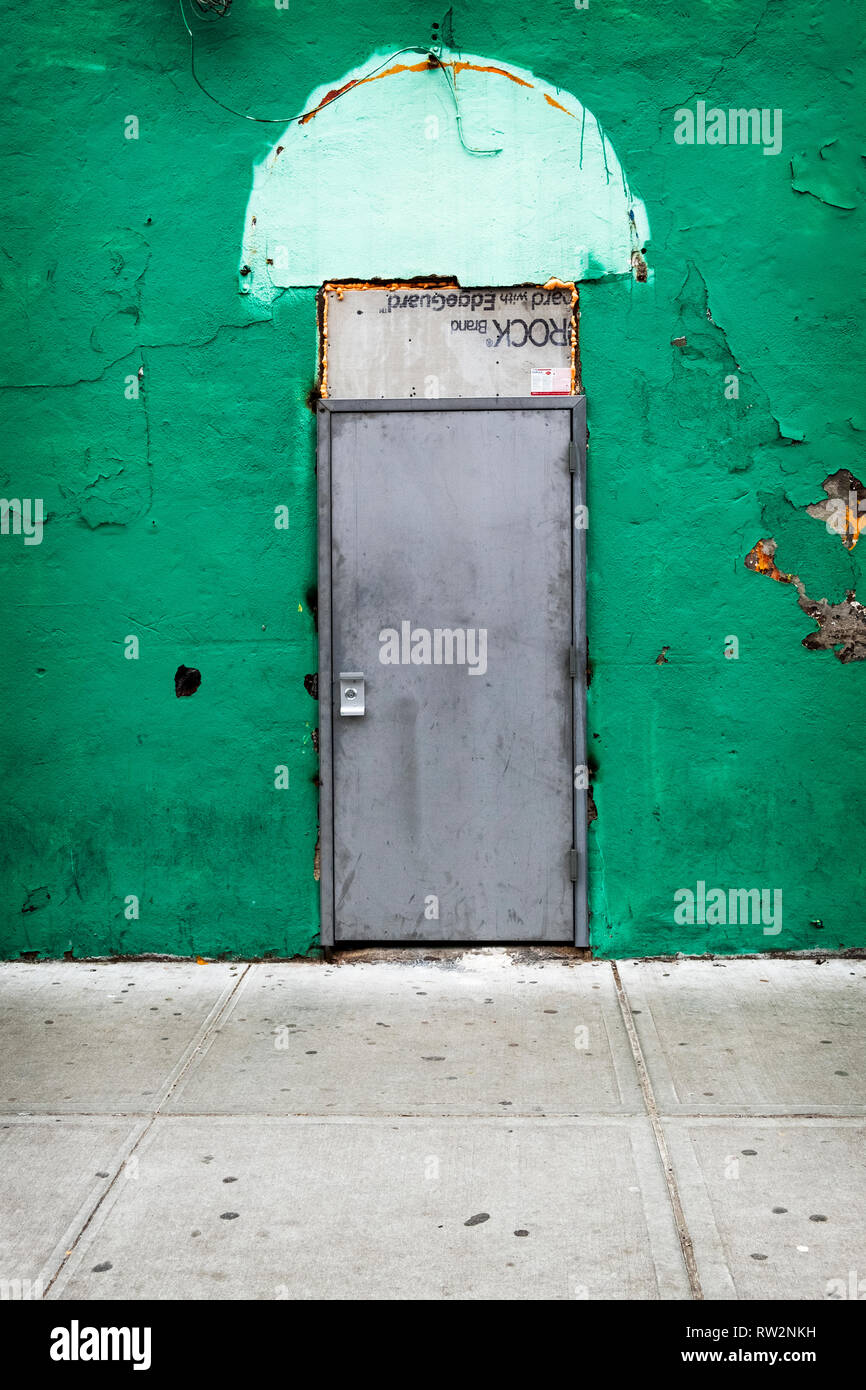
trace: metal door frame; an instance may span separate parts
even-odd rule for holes
[[[574,466],[571,476],[572,620],[571,640],[576,652],[572,707],[573,763],[569,771],[573,792],[573,833],[577,862],[574,896],[575,946],[588,946],[587,851],[587,792],[574,789],[577,768],[586,768],[586,527],[574,524],[575,507],[586,502],[586,397],[581,395],[558,397],[512,397],[432,399],[321,399],[317,409],[318,603],[319,778],[319,819],[321,944],[328,950],[335,946],[334,855],[334,777],[333,752],[334,685],[332,644],[331,497],[331,418],[335,412],[379,412],[564,409],[570,410]]]

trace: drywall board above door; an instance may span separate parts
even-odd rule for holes
[[[543,394],[575,394],[577,388],[577,293],[572,285],[558,282],[552,285],[462,288],[458,284],[361,286],[325,285],[323,289],[322,395],[336,399],[409,399],[519,397]]]

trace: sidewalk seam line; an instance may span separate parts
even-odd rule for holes
[[[697,1267],[692,1240],[687,1224],[672,1163],[646,1063],[631,1013],[627,994],[619,973],[616,961],[611,961],[611,968],[620,1008],[632,1053],[638,1080],[661,1160],[667,1189],[692,1298],[703,1301],[704,1296]]]
[[[243,981],[252,967],[252,963],[247,963],[221,1006],[213,1016],[210,1025],[202,1035],[174,1080],[149,1116],[147,1123],[141,1129],[137,1137],[121,1160],[115,1174],[98,1199],[45,1287],[42,1297],[46,1298],[78,1246],[83,1236],[117,1182],[126,1164],[142,1143],[166,1103],[201,1052],[203,1046],[211,1037],[217,1025],[226,1015]]]

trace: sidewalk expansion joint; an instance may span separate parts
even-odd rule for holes
[[[659,1153],[692,1298],[700,1301],[704,1297],[696,1262],[692,1239],[688,1229],[674,1170],[648,1071],[632,1016],[628,998],[620,976],[616,961],[611,961],[611,967],[620,1007],[646,1109],[653,1131]]]
[[[113,1190],[129,1160],[141,1145],[161,1111],[211,1038],[215,1030],[232,1006],[239,989],[252,965],[247,964],[238,976],[231,990],[208,1021],[190,1055],[162,1096],[158,1104],[149,1115],[147,1122],[141,1127],[129,1148],[122,1157],[112,1178],[84,1220],[53,1274],[45,1286],[42,1297],[47,1298],[48,1294],[77,1248],[83,1236],[90,1226],[109,1194]]]

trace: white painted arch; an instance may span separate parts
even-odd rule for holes
[[[529,71],[473,55],[443,55],[439,68],[419,52],[393,58],[379,53],[338,80],[315,88],[306,106],[307,118],[288,125],[265,159],[255,167],[243,234],[240,286],[258,302],[269,303],[283,287],[319,285],[327,280],[451,276],[465,286],[580,279],[630,272],[632,253],[649,239],[645,205],[633,195],[617,155],[594,116],[570,93],[551,87]],[[467,147],[500,150],[494,154],[471,153]]]

